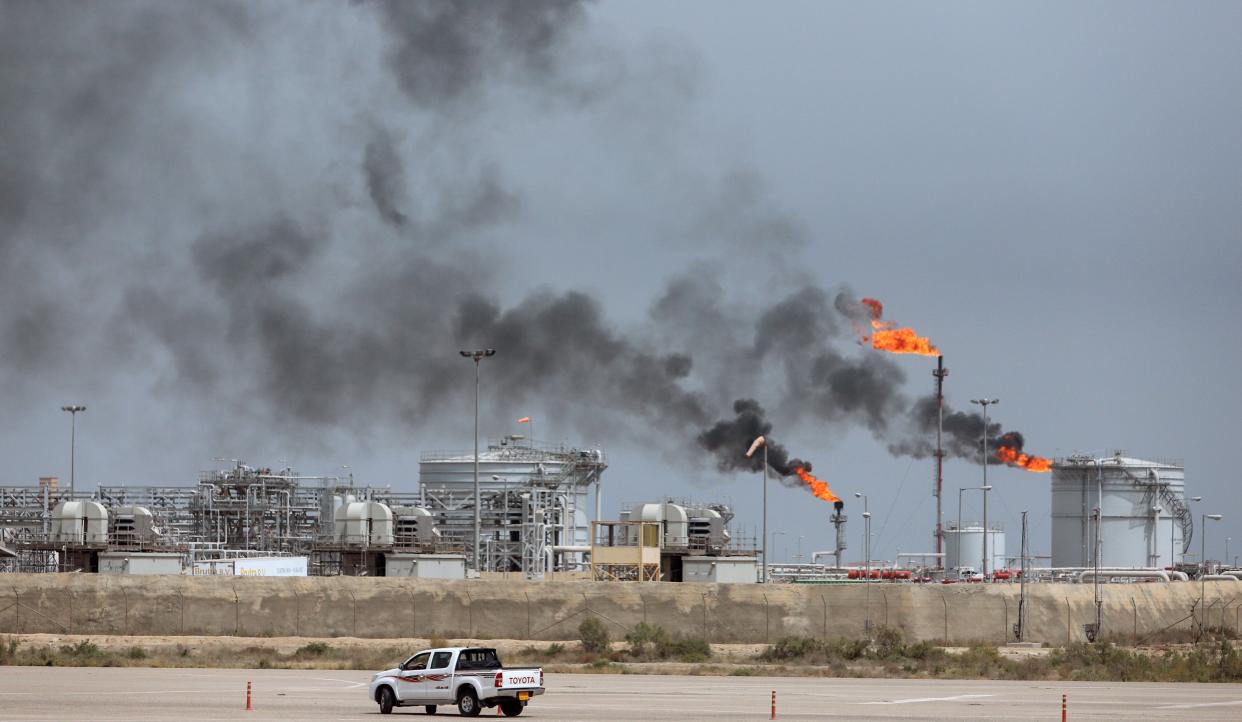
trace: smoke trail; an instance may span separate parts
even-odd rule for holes
[[[937,405],[935,396],[926,396],[918,399],[911,407],[903,427],[897,433],[898,437],[889,441],[888,448],[891,454],[927,458],[934,455],[937,417]],[[979,463],[983,453],[984,417],[978,413],[953,410],[946,402],[943,417],[943,430],[942,443],[947,456]],[[996,451],[1003,446],[1019,454],[1023,452],[1025,441],[1024,435],[1017,431],[1003,431],[1003,425],[989,418],[987,428],[989,465],[1006,463],[996,456]]]
[[[794,476],[798,467],[811,472],[812,464],[808,461],[790,457],[788,450],[770,436],[772,428],[761,405],[753,399],[738,399],[733,404],[734,418],[720,420],[699,434],[698,442],[701,447],[713,455],[718,469],[725,472],[741,471],[762,472],[764,455],[759,451],[749,458],[744,455],[757,437],[764,436],[766,440],[767,462],[786,486],[797,487],[802,485],[802,481]]]

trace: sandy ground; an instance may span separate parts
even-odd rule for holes
[[[983,719],[1050,720],[1060,715],[1062,693],[1069,696],[1069,719],[1237,720],[1242,714],[1242,685],[1143,684],[1139,683],[1074,683],[850,679],[549,674],[546,694],[533,700],[522,717],[552,720],[768,720],[773,690],[777,695],[777,720],[846,719],[931,720]],[[377,706],[368,698],[369,673],[349,671],[0,667],[0,720],[182,720],[380,720]],[[253,683],[253,711],[244,711],[246,682]],[[397,718],[423,714],[421,707],[398,708]],[[456,716],[456,709],[439,709],[444,716]]]

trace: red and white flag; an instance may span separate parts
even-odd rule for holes
[[[531,423],[531,419],[528,415],[527,417],[523,417],[517,420],[517,423]]]

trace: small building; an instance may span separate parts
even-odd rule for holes
[[[687,556],[682,558],[682,581],[687,582],[742,583],[757,583],[757,558],[753,556]]]
[[[215,559],[194,561],[192,574],[198,576],[224,575],[229,576],[308,576],[308,556],[290,556],[288,557],[243,557],[224,559]]]
[[[410,577],[440,579],[465,579],[466,562],[464,554],[419,554],[395,552],[384,554],[384,565],[385,575],[391,577]]]
[[[98,572],[102,574],[157,575],[178,575],[183,573],[183,559],[181,553],[171,552],[106,552],[98,552]]]

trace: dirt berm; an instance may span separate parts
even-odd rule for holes
[[[488,580],[454,581],[382,578],[330,577],[285,578],[91,575],[85,574],[8,574],[0,576],[0,633],[370,637],[505,638],[543,640],[574,640],[584,615],[596,615],[613,629],[615,639],[642,621],[717,643],[767,643],[783,636],[856,637],[863,635],[865,621],[900,629],[907,638],[959,643],[1008,641],[1018,612],[1018,585],[982,585],[771,585]],[[1192,583],[1102,585],[1104,636],[1128,641],[1166,630],[1191,629],[1200,587]],[[1091,585],[1033,584],[1028,586],[1028,640],[1057,644],[1084,639],[1083,625],[1095,619]],[[1242,582],[1210,582],[1206,594],[1206,624],[1242,631]]]

